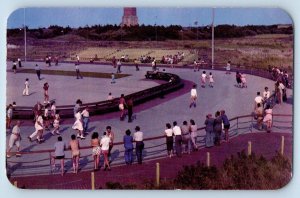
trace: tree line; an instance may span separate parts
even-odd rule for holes
[[[85,39],[99,41],[103,40],[120,41],[150,41],[181,40],[196,40],[211,39],[212,26],[190,27],[183,27],[179,25],[161,26],[157,25],[143,25],[126,27],[128,26],[123,27],[116,25],[97,25],[75,28],[53,25],[46,28],[41,28],[31,29],[26,27],[27,36],[38,39],[48,39],[70,34],[79,36]],[[276,25],[248,25],[244,26],[228,25],[218,25],[214,27],[215,38],[235,38],[247,36],[253,36],[261,34],[293,34],[293,26],[291,25],[282,26]],[[7,37],[21,37],[24,33],[24,29],[16,28],[14,29],[7,29]]]

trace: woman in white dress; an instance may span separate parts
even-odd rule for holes
[[[213,85],[214,81],[212,73],[210,71],[209,78],[209,85],[212,89],[213,87]]]
[[[206,80],[207,74],[206,76],[206,71],[203,71],[202,75],[201,76],[201,85],[204,89],[206,84]]]
[[[271,110],[269,103],[266,107],[265,111],[265,115],[263,121],[266,125],[267,127],[267,129],[266,129],[269,134],[271,132],[272,122],[272,108]]]
[[[82,122],[81,113],[79,109],[75,115],[75,118],[76,120],[72,127],[73,129],[77,130],[77,138],[85,139],[85,138],[83,134],[83,126]]]

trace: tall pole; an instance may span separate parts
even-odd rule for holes
[[[156,48],[157,46],[158,39],[157,41],[158,38],[157,37],[157,23],[156,25],[157,21],[157,16],[155,16],[155,35],[156,43]]]
[[[212,64],[211,68],[214,69],[214,8],[212,8],[212,26],[211,24],[212,28],[212,45],[211,43],[212,47],[212,60],[211,64]]]
[[[26,20],[25,7],[24,10],[24,26],[23,24],[24,28],[24,59],[25,63],[27,59],[27,45],[26,41],[27,43],[26,32]]]

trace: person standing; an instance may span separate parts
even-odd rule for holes
[[[117,72],[115,73],[121,73],[121,68],[122,64],[120,60],[118,60],[117,63]]]
[[[116,59],[114,55],[112,59],[112,64],[113,68],[116,68]]]
[[[80,59],[78,55],[76,55],[76,65],[79,65],[80,63]]]
[[[127,129],[123,138],[123,140],[125,151],[124,155],[125,161],[125,162],[127,165],[131,165],[133,161],[133,137],[131,135],[131,131],[128,129]]]
[[[75,134],[71,135],[71,141],[69,143],[69,147],[71,150],[73,166],[73,173],[78,173],[79,162],[80,154],[80,150],[79,152],[80,146],[79,141],[77,140],[75,135],[73,135]]]
[[[73,125],[72,128],[77,131],[77,138],[85,139],[83,131],[83,126],[81,117],[81,113],[79,109],[78,111],[75,115],[75,118],[76,120]]]
[[[15,74],[16,74],[17,68],[17,64],[15,60],[14,59],[12,69],[14,73]]]
[[[171,125],[172,124],[168,123],[166,125],[166,131],[165,129],[164,133],[166,137],[167,153],[170,158],[172,157],[173,149],[173,131],[171,127]]]
[[[220,115],[220,112],[218,111],[215,113],[214,128],[215,141],[215,145],[220,146],[221,137],[222,129],[222,119]]]
[[[191,90],[191,102],[189,106],[191,109],[192,106],[196,107],[197,92],[196,85],[197,84],[194,84]]]
[[[203,72],[201,76],[201,85],[204,89],[206,85],[206,80],[207,74],[206,76],[206,71],[203,71]]]
[[[99,134],[96,132],[95,131],[92,135],[91,143],[92,149],[92,154],[94,161],[94,171],[98,170],[99,166],[99,165],[101,150],[99,138]]]
[[[133,110],[133,100],[131,96],[127,101],[126,104],[127,104],[128,114],[128,121],[129,123],[132,122],[133,118],[132,120]]]
[[[182,142],[184,150],[184,153],[186,153],[190,154],[192,144],[191,139],[191,137],[188,124],[187,121],[183,121],[183,125],[181,126],[182,136]]]
[[[226,74],[230,74],[231,73],[230,70],[231,65],[231,61],[228,61],[226,67]]]
[[[42,112],[38,112],[38,113],[35,124],[35,132],[34,132],[29,136],[29,140],[32,141],[32,138],[36,136],[37,136],[36,140],[38,143],[42,143],[44,141],[43,137],[44,127],[44,121],[42,116]]]
[[[83,124],[83,132],[86,133],[87,133],[88,129],[89,121],[90,120],[89,116],[90,118],[89,113],[89,108],[87,105],[83,111],[82,110],[81,116],[82,114]]]
[[[241,87],[241,82],[242,84],[241,79],[241,75],[237,70],[236,75],[236,79],[237,85],[235,86],[240,87]]]
[[[58,140],[54,145],[54,156],[52,158],[52,166],[54,171],[55,167],[55,159],[56,159],[60,160],[61,170],[61,176],[65,175],[64,174],[64,162],[65,154],[64,152],[66,148],[66,145],[61,136],[59,136],[57,140]]]
[[[38,79],[41,80],[41,76],[40,78],[41,74],[41,69],[37,63],[35,66],[35,69]]]
[[[24,84],[25,85],[24,89],[22,93],[23,96],[26,96],[24,95],[28,96],[29,94],[29,80],[27,77]]]
[[[22,123],[18,120],[16,123],[17,124],[13,127],[11,135],[9,140],[7,153],[6,157],[9,158],[11,157],[10,153],[14,145],[16,145],[17,149],[17,153],[18,152],[20,151],[20,143],[21,139],[20,130],[20,123]],[[18,153],[16,155],[16,157],[20,157],[22,155]]]
[[[229,135],[230,123],[228,118],[226,114],[225,115],[225,110],[221,110],[221,118],[223,123],[225,135],[225,141],[228,142],[229,140]]]
[[[20,58],[16,59],[18,60],[19,69],[20,68],[22,67],[22,63]]]
[[[43,87],[44,93],[44,104],[50,103],[49,102],[49,91],[48,93],[49,89],[49,85],[47,81],[46,84],[45,82]]]
[[[270,90],[269,92],[268,87],[265,87],[265,89],[263,93],[263,99],[264,103],[263,101],[263,107],[266,103],[266,105],[270,104],[269,97],[270,99]]]
[[[190,123],[189,130],[191,134],[191,138],[194,152],[196,150],[198,150],[197,141],[197,135],[198,137],[197,133],[197,129],[198,131],[197,125],[196,125],[194,120],[192,119],[191,118]]]
[[[111,75],[111,84],[112,84],[116,83],[115,78],[115,74],[113,72]]]
[[[206,127],[205,128],[206,134],[205,139],[205,143],[206,147],[210,147],[214,146],[214,119],[211,114],[208,114],[206,117],[205,123],[204,123]]]
[[[181,157],[182,151],[182,132],[179,126],[177,126],[177,122],[175,120],[173,123],[173,133],[175,137],[175,148],[177,157]]]
[[[107,134],[105,131],[102,138],[101,137],[100,145],[102,153],[104,157],[104,170],[105,172],[108,168],[109,172],[111,170],[109,160],[108,153],[109,155],[109,147],[111,139]]]
[[[209,87],[213,88],[214,80],[212,73],[211,71],[209,74]]]
[[[267,133],[270,133],[271,132],[272,122],[272,116],[273,118],[272,113],[273,113],[271,108],[269,104],[267,104],[265,111],[265,115],[263,119],[263,122],[266,123],[266,129]]]
[[[135,143],[136,141],[136,153],[138,164],[142,164],[142,155],[144,147],[143,136],[143,132],[140,131],[140,127],[138,126],[136,126],[135,129],[134,138],[133,136]]]
[[[257,126],[258,130],[262,130],[263,114],[263,108],[261,104],[262,103],[258,103],[256,109],[255,108],[255,113],[257,120]]]
[[[83,79],[83,77],[80,72],[79,67],[79,61],[76,65],[75,63],[75,67],[77,79],[80,79],[78,78]]]
[[[114,139],[114,133],[111,129],[111,126],[107,126],[106,129],[106,137],[107,135],[110,139],[108,153],[108,158],[111,158],[111,151],[113,147]]]
[[[121,113],[120,116],[120,120],[123,121],[125,117],[125,108],[126,102],[124,96],[124,94],[121,94],[121,96],[119,100],[119,109]]]
[[[256,109],[258,104],[260,104],[261,107],[263,103],[263,100],[264,102],[262,95],[261,97],[260,92],[257,92],[257,95],[254,100],[255,101],[254,104],[254,111]]]
[[[60,135],[59,129],[60,127],[60,123],[59,125],[60,119],[59,114],[55,114],[54,120],[53,123],[53,129],[51,133],[53,134],[51,135],[56,135],[54,134]]]
[[[7,109],[7,113],[6,116],[7,120],[6,124],[7,124],[6,128],[9,129],[11,128],[11,124],[13,116],[13,108],[12,104],[9,104]]]
[[[156,60],[154,59],[151,64],[152,66],[152,70],[155,71],[156,71]]]
[[[139,64],[138,66],[139,62],[137,59],[134,59],[134,63],[136,68],[136,71],[139,71]]]

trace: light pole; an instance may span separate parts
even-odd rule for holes
[[[23,24],[24,30],[24,62],[26,62],[27,58],[27,39],[26,36],[27,38],[26,31],[26,20],[25,16],[26,18],[25,11],[25,7],[24,9],[24,26]]]
[[[212,60],[211,64],[212,64],[211,68],[214,69],[214,8],[212,8],[212,25],[211,23],[212,29],[212,44],[211,42],[212,48]]]
[[[181,41],[183,47],[183,30],[182,29],[180,30],[181,34]]]
[[[155,33],[156,45],[157,48],[158,37],[157,39],[157,23],[156,25],[157,20],[157,16],[155,16]]]
[[[196,27],[196,36],[198,42],[198,21],[195,21],[194,23]]]

